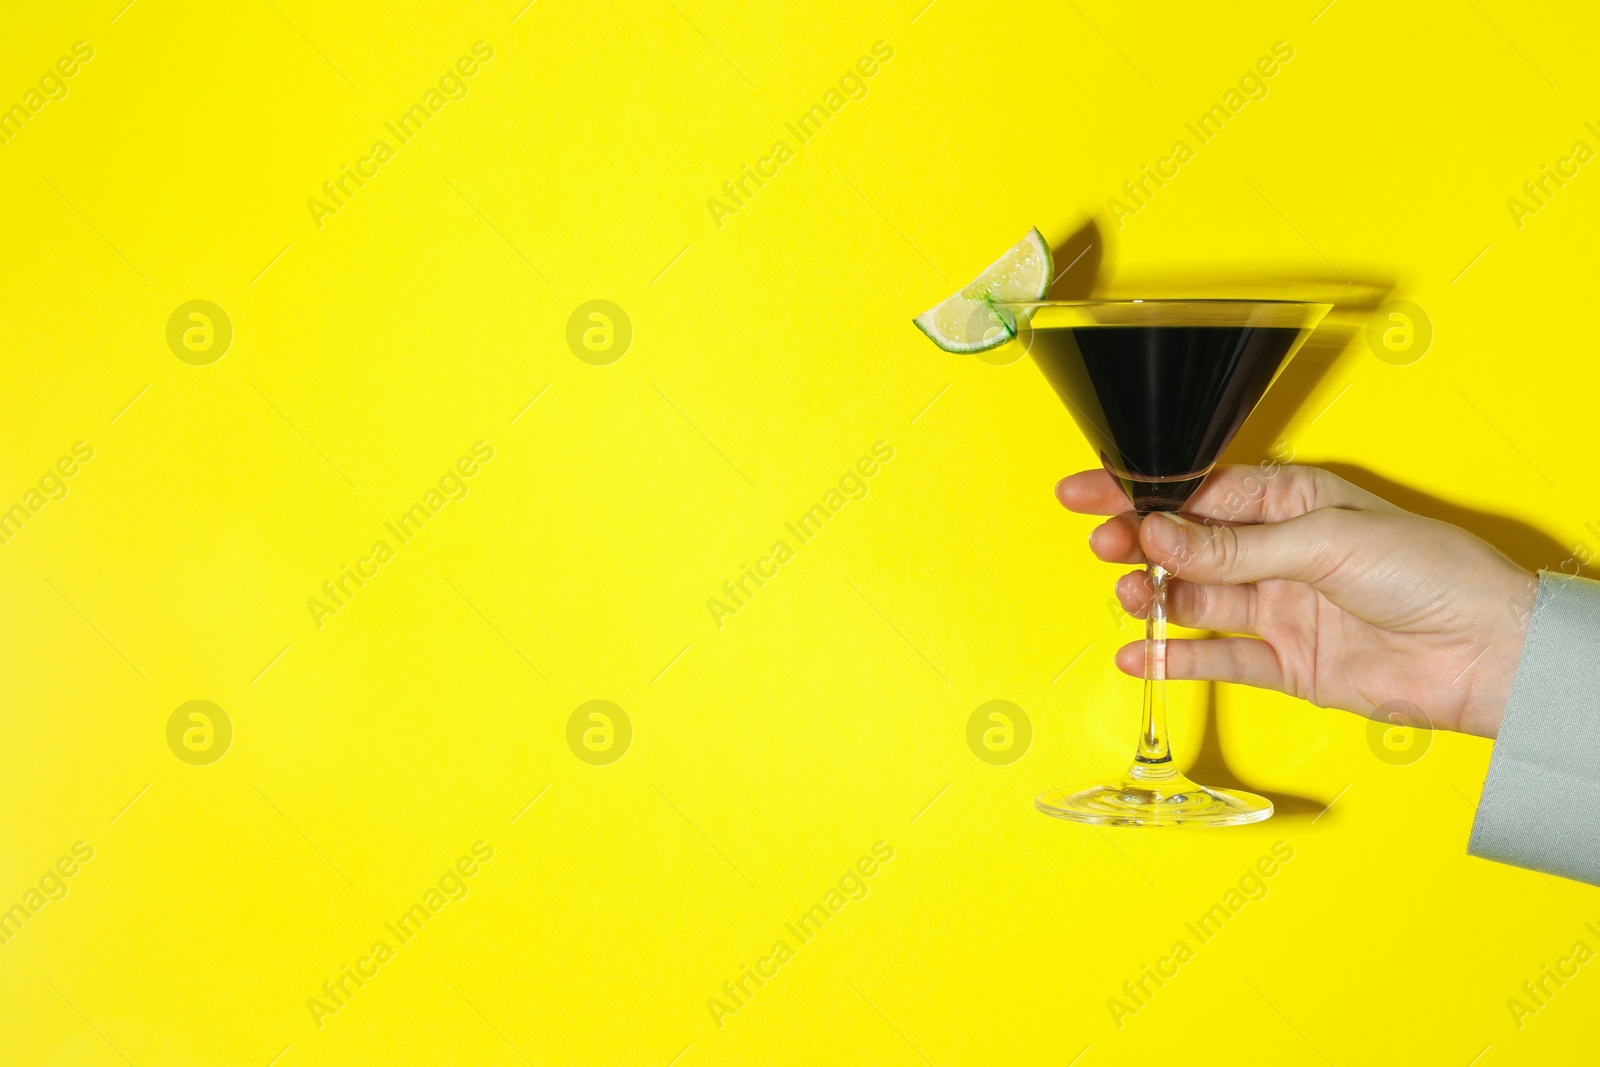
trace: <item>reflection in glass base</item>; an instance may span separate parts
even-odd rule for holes
[[[1126,778],[1120,783],[1095,786],[1073,792],[1051,790],[1036,797],[1036,808],[1047,815],[1073,822],[1123,826],[1228,826],[1249,824],[1270,818],[1274,810],[1271,800],[1242,790],[1201,787],[1178,774],[1157,783]]]

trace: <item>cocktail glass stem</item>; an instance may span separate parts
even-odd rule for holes
[[[1166,782],[1180,777],[1173,767],[1167,735],[1166,682],[1166,596],[1168,572],[1158,564],[1148,562],[1146,570],[1153,590],[1146,621],[1142,722],[1134,762],[1129,772],[1129,778],[1146,783]]]

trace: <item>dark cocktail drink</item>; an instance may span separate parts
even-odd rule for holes
[[[1294,328],[1227,325],[1148,325],[1040,328],[1029,331],[1030,354],[1072,414],[1104,466],[1117,477],[1138,512],[1177,511],[1197,487],[1271,383],[1303,331]]]

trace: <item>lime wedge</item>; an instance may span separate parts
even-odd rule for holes
[[[946,351],[960,353],[977,353],[998,347],[1016,337],[1017,324],[1011,312],[994,306],[996,302],[1032,301],[1042,298],[1052,282],[1052,263],[1050,249],[1038,229],[1034,228],[971,283],[933,308],[917,316],[913,321],[937,346]]]

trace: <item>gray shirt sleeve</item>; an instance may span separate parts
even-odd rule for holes
[[[1493,751],[1468,847],[1469,854],[1600,886],[1600,583],[1543,571],[1507,707]]]

